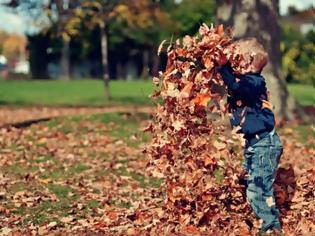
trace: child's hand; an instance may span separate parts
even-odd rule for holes
[[[262,107],[265,108],[272,110],[272,105],[269,101],[265,100],[262,100]]]

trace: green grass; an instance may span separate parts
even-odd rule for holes
[[[93,106],[128,105],[132,104],[139,105],[148,105],[152,104],[151,100],[148,97],[153,90],[154,86],[150,80],[124,81],[110,81],[110,88],[112,99],[110,102],[104,100],[104,93],[103,82],[99,80],[85,80],[63,81],[54,80],[44,81],[5,81],[0,79],[0,105],[45,105],[58,106],[62,105],[77,106]],[[292,93],[303,106],[315,105],[315,89],[312,85],[290,84],[288,86],[290,93]]]
[[[151,103],[149,96],[153,89],[153,85],[150,80],[146,81],[142,80],[136,81],[110,81],[110,90],[112,98],[111,102],[105,101],[103,82],[99,80],[87,80],[65,81],[58,81],[54,80],[46,81],[8,81],[0,80],[0,105],[59,105],[82,106],[96,106],[111,105],[124,104],[147,105]]]
[[[305,144],[307,146],[305,147],[313,148],[313,144],[307,144],[311,137],[313,137],[312,140],[315,136],[315,130],[309,125],[298,125],[294,127],[291,128],[293,129],[298,133],[299,139],[300,142]]]
[[[315,87],[311,85],[295,84],[289,84],[288,87],[289,91],[298,101],[300,103],[305,106],[315,106]]]

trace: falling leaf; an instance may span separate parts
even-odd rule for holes
[[[221,150],[225,148],[226,148],[226,144],[218,141],[216,139],[213,143],[213,146],[219,150]]]
[[[160,54],[163,48],[163,46],[166,41],[167,40],[163,40],[160,44],[158,48],[157,55],[161,55]]]
[[[176,130],[178,131],[185,127],[185,125],[184,127],[185,121],[183,120],[177,120],[175,121],[174,121],[172,125],[175,129]]]
[[[190,96],[191,90],[193,86],[193,83],[192,82],[188,82],[185,86],[181,91],[180,94],[180,98],[188,98]]]
[[[211,98],[208,94],[203,94],[199,93],[192,101],[195,105],[203,106],[207,106],[207,105]]]
[[[197,227],[193,225],[189,225],[184,227],[183,226],[183,231],[184,233],[193,234],[199,233],[199,231]]]
[[[160,79],[157,77],[153,77],[153,79],[152,79],[154,84],[157,85],[161,84],[160,83]]]

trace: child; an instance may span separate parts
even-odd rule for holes
[[[268,101],[266,85],[264,78],[261,74],[262,70],[267,63],[267,54],[261,45],[253,38],[236,41],[232,45],[234,49],[234,57],[236,53],[240,60],[239,63],[248,66],[241,68],[236,68],[240,65],[235,65],[235,60],[227,63],[218,69],[228,89],[228,102],[230,111],[233,116],[230,121],[233,127],[240,126],[240,133],[243,133],[246,143],[244,154],[245,157],[243,165],[248,174],[246,196],[254,212],[262,221],[261,232],[281,232],[281,226],[279,220],[279,212],[276,208],[274,194],[272,186],[274,181],[279,161],[283,148],[278,135],[275,131],[275,121],[271,106]]]

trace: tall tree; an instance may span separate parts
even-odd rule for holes
[[[217,9],[217,16],[219,23],[223,23],[227,26],[235,26],[235,38],[252,37],[256,37],[259,42],[263,44],[269,55],[269,62],[264,71],[264,73],[268,87],[271,92],[271,100],[275,108],[275,112],[277,117],[282,120],[290,120],[295,118],[295,114],[303,115],[303,111],[292,96],[289,94],[286,82],[281,73],[281,67],[280,34],[281,30],[278,22],[279,14],[279,0],[269,1],[271,0],[232,0],[221,0]]]
[[[92,29],[96,27],[100,28],[101,46],[102,63],[103,71],[103,79],[105,88],[105,92],[104,94],[106,99],[108,100],[110,99],[109,82],[110,78],[109,74],[108,53],[108,35],[107,28],[111,21],[117,13],[116,8],[118,6],[119,0],[80,0],[80,8],[75,9],[75,16],[72,20],[80,24],[82,21],[88,28]]]
[[[117,21],[122,20],[126,23],[126,27],[122,27],[121,34],[126,38],[133,40],[141,48],[142,54],[142,61],[143,65],[142,70],[141,77],[146,78],[149,76],[149,65],[151,62],[151,74],[156,76],[158,74],[160,59],[157,53],[158,46],[163,39],[170,38],[172,33],[178,28],[177,24],[171,20],[170,15],[166,10],[161,7],[162,4],[149,0],[140,0],[136,2],[130,1],[125,1],[125,8],[129,10],[121,11],[117,18]]]
[[[93,28],[97,27],[100,29],[102,62],[103,70],[103,79],[105,87],[105,98],[110,99],[109,83],[108,48],[109,48],[108,39],[109,26],[115,22],[113,21],[119,19],[127,22],[125,28],[120,31],[121,36],[127,36],[127,38],[132,38],[141,43],[145,42],[155,42],[157,38],[156,33],[159,28],[159,24],[154,24],[158,22],[161,23],[158,19],[165,16],[159,9],[158,4],[157,4],[150,0],[139,0],[135,1],[127,0],[80,0],[81,7],[76,9],[76,12],[77,22],[82,22],[89,28]],[[157,61],[154,59],[153,67],[157,67]],[[148,57],[145,51],[144,59],[148,58]]]
[[[38,33],[40,34],[33,35],[29,35],[28,38],[29,62],[30,60],[30,69],[32,76],[32,78],[37,79],[48,79],[49,77],[47,71],[48,62],[48,58],[47,51],[50,45],[50,38],[48,34]]]
[[[61,79],[65,80],[69,80],[70,78],[70,37],[64,32],[65,30],[65,26],[70,17],[69,10],[69,3],[68,1],[60,0],[50,0],[50,2],[48,6],[49,11],[52,11],[55,7],[57,15],[58,19],[59,20],[55,21],[56,27],[56,34],[61,37],[62,41],[61,60]]]

